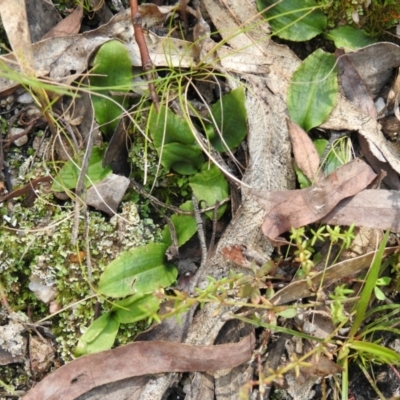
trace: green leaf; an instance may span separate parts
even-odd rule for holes
[[[153,315],[158,311],[160,303],[160,299],[151,293],[146,295],[134,295],[119,301],[115,302],[112,310],[114,311],[116,320],[117,320],[121,323],[131,323],[139,321],[149,317]]]
[[[168,171],[172,169],[180,174],[189,175],[196,173],[201,167],[204,162],[204,157],[201,149],[194,137],[186,120],[175,114],[165,106],[161,106],[158,114],[152,109],[149,116],[149,131],[161,160],[163,167]]]
[[[76,187],[77,182],[80,172],[81,160],[69,160],[64,165],[54,180],[52,186],[52,190],[57,192],[64,191],[67,189],[72,189]],[[86,177],[85,178],[85,187],[87,188],[96,183],[101,181],[111,173],[112,171],[109,166],[105,167],[102,166],[102,162],[104,153],[104,150],[98,147],[94,147],[90,158]]]
[[[87,330],[81,337],[76,348],[75,353],[78,356],[104,351],[110,349],[114,343],[116,335],[117,335],[120,323],[115,319],[112,313],[105,313],[93,322]]]
[[[387,298],[386,297],[385,295],[379,287],[375,286],[374,289],[374,293],[377,299],[381,301],[383,301]]]
[[[227,151],[227,147],[230,149],[236,148],[244,139],[247,133],[247,117],[245,105],[245,91],[243,87],[240,87],[225,95],[217,102],[211,106],[211,112],[212,116],[207,117],[210,119],[214,118],[217,128],[213,124],[206,126],[207,135],[213,146],[218,151],[223,152]]]
[[[197,173],[203,164],[204,162],[204,157],[201,149],[197,144],[190,145],[186,145],[179,143],[170,143],[161,148],[156,148],[161,157],[161,162],[164,168],[168,171],[172,169],[176,172],[183,175],[191,175]]]
[[[229,196],[229,186],[227,181],[219,169],[213,164],[205,163],[202,172],[199,173],[189,178],[189,182],[194,194],[199,202],[205,202],[204,206],[209,207],[215,205],[217,201],[221,201]],[[226,205],[222,205],[219,209],[217,219],[221,218],[226,209]],[[206,213],[208,218],[213,219],[213,210]]]
[[[166,144],[175,142],[188,145],[195,143],[195,140],[187,121],[181,117],[175,114],[168,108],[162,105],[161,105],[158,113],[152,109],[149,118],[149,131],[154,142],[155,147],[160,148]]]
[[[331,30],[323,35],[328,39],[334,41],[336,48],[343,48],[347,49],[354,50],[373,44],[377,42],[377,40],[366,33],[364,30],[347,25]]]
[[[94,59],[94,66],[92,74],[97,76],[91,76],[90,81],[91,91],[102,94],[111,98],[126,109],[127,101],[125,96],[110,96],[109,91],[112,90],[119,92],[128,92],[131,88],[133,76],[132,75],[132,63],[127,49],[120,41],[112,40],[102,45],[98,51]],[[106,98],[92,95],[92,101],[95,113],[95,117],[103,133],[110,135],[115,131],[119,121],[119,117],[123,114],[123,109],[113,102]]]
[[[187,242],[197,231],[197,224],[196,220],[194,216],[186,215],[174,214],[171,218],[171,220],[174,225],[179,246],[181,246]],[[163,242],[168,246],[172,245],[172,241],[170,231],[168,225],[165,225],[162,234]],[[184,211],[193,211],[193,204],[191,201],[187,201],[187,202],[178,207]]]
[[[287,308],[283,310],[278,312],[274,315],[279,316],[289,319],[290,318],[294,318],[297,314],[297,310],[294,308]]]
[[[134,294],[142,294],[149,293],[161,287],[166,287],[172,284],[176,280],[177,274],[177,269],[172,265],[165,264],[165,252],[168,246],[163,243],[151,243],[145,246],[138,247],[122,253],[113,261],[107,266],[100,278],[98,293],[111,297],[122,297]]]
[[[312,183],[304,174],[301,170],[301,169],[296,166],[298,165],[294,165],[295,172],[301,189],[307,188],[311,186],[312,184]]]
[[[336,103],[338,92],[338,86],[334,56],[318,49],[303,61],[299,68],[294,73],[289,87],[287,100],[289,113],[291,119],[307,131],[323,123],[328,117]]]
[[[281,38],[293,41],[306,41],[321,33],[326,29],[327,23],[327,19],[324,13],[318,9],[315,1],[311,0],[285,0],[278,2],[275,0],[257,0],[257,5],[259,12],[269,7],[271,7],[265,11],[264,16],[268,21],[274,34]]]

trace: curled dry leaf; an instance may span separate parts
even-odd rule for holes
[[[287,191],[252,191],[260,205],[264,207],[268,212],[262,227],[263,233],[269,238],[274,239],[282,233],[288,231],[293,227],[297,228],[314,222],[319,220],[331,211],[342,199],[353,196],[370,184],[376,175],[368,165],[359,159],[355,159],[349,163],[342,166],[333,172],[327,177],[316,184],[306,189]]]
[[[49,375],[34,387],[23,399],[28,400],[56,400],[60,399],[67,400],[74,399],[98,386],[132,377],[169,372],[190,372],[215,370],[235,367],[242,364],[250,359],[255,343],[254,335],[252,333],[240,342],[213,346],[197,346],[165,341],[137,342],[111,350],[79,358],[65,365]]]
[[[319,288],[322,282],[322,288],[326,287],[343,279],[356,276],[365,270],[369,267],[376,253],[375,251],[336,264],[330,267],[310,278],[311,281],[314,288]],[[280,305],[295,301],[301,298],[305,298],[315,296],[316,292],[311,289],[308,280],[299,280],[291,283],[279,291],[271,298],[268,300],[275,305]],[[384,257],[399,251],[399,247],[386,248],[384,252]]]

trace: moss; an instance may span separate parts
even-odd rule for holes
[[[324,6],[324,11],[327,16],[329,27],[336,27],[340,25],[351,25],[365,29],[370,34],[377,37],[384,35],[385,30],[392,28],[400,21],[400,3],[396,0],[372,0],[368,7],[366,0],[336,0],[332,1],[324,0],[317,0],[317,4]],[[353,17],[355,14],[359,20],[356,24]]]
[[[35,321],[48,316],[48,306],[38,300],[28,287],[32,275],[39,277],[45,284],[54,286],[57,291],[57,302],[62,309],[91,295],[86,261],[79,262],[79,258],[86,250],[83,220],[79,227],[79,239],[76,246],[71,245],[71,234],[73,227],[73,205],[62,206],[55,204],[51,195],[41,195],[30,209],[24,208],[19,202],[12,206],[4,204],[0,208],[0,213],[7,216],[17,229],[3,228],[0,234],[0,279],[7,292],[7,297],[11,307],[26,312],[29,304]],[[121,213],[109,220],[98,212],[89,212],[89,242],[93,281],[92,285],[96,287],[99,277],[106,266],[123,251],[151,242],[161,240],[160,229],[149,219],[142,220],[134,203],[123,203]],[[75,305],[53,318],[53,331],[60,345],[59,351],[63,360],[69,360],[83,329],[88,327],[93,320],[96,299],[91,299]],[[125,342],[126,330],[123,330],[119,342]],[[103,303],[103,310],[109,309],[109,303]]]

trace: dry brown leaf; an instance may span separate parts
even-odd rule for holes
[[[309,135],[297,124],[287,119],[288,130],[292,144],[292,148],[296,164],[310,181],[313,182],[323,178],[323,174],[320,170],[319,166],[320,162],[320,157]],[[318,172],[320,173],[318,177]]]
[[[54,27],[42,37],[42,40],[49,38],[56,37],[66,36],[75,34],[79,33],[83,16],[83,8],[78,6],[72,13],[62,20]]]
[[[65,365],[46,377],[24,396],[23,400],[70,400],[74,399],[96,387],[113,382],[132,377],[169,372],[185,372],[208,371],[235,367],[242,364],[250,359],[255,343],[254,335],[252,333],[240,342],[213,346],[197,346],[172,342],[160,341],[132,343],[115,349],[79,358]]]
[[[330,267],[310,278],[314,288],[318,289],[322,281],[322,287],[326,287],[343,279],[356,276],[369,267],[376,253],[375,251],[336,264]],[[316,292],[311,289],[308,280],[299,280],[291,283],[276,293],[269,301],[275,305],[281,305],[304,298],[315,296]],[[400,247],[391,247],[384,250],[384,257],[399,251]]]
[[[400,192],[396,191],[382,190],[364,190],[351,198],[342,200],[330,213],[322,218],[323,223],[339,225],[350,225],[353,223],[358,226],[381,229],[385,230],[389,229],[393,232],[400,232]]]
[[[335,54],[337,60],[340,79],[342,88],[345,94],[346,98],[367,115],[371,116],[372,118],[376,118],[377,114],[374,102],[362,80],[357,70],[349,57],[345,54],[343,49],[336,49]]]
[[[400,182],[399,175],[392,167],[389,163],[380,161],[381,160],[377,159],[371,151],[367,140],[360,134],[358,134],[358,141],[363,154],[365,158],[368,162],[370,166],[374,169],[374,171],[378,173],[381,171],[385,171],[386,175],[383,178],[383,182],[391,189],[400,190]]]
[[[384,86],[392,76],[392,69],[400,66],[400,47],[394,43],[384,42],[380,42],[357,50],[357,51],[346,54],[348,56],[361,78],[368,91],[372,97],[376,97]]]
[[[342,372],[343,368],[338,365],[322,354],[318,356],[314,355],[310,360],[305,360],[313,365],[306,367],[302,367],[301,372],[308,376],[320,377],[324,377]]]
[[[2,0],[0,3],[0,12],[2,23],[6,31],[8,39],[14,52],[14,55],[22,71],[28,75],[34,75],[34,67],[31,41],[25,4],[25,0],[20,0],[6,1]]]
[[[263,233],[269,238],[274,239],[282,233],[290,230],[292,227],[297,228],[314,222],[319,220],[331,211],[342,199],[353,196],[370,184],[376,175],[368,165],[359,159],[354,159],[351,162],[340,167],[318,183],[306,189],[287,191],[251,191],[257,198],[257,200],[268,212],[262,227]]]

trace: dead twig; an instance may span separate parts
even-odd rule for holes
[[[154,82],[155,76],[152,63],[144,36],[143,32],[142,23],[142,19],[138,9],[138,5],[137,0],[130,0],[131,16],[135,39],[138,45],[141,57],[142,65],[148,84],[150,95],[151,98],[157,111],[159,110],[159,101],[158,96],[156,92]]]

